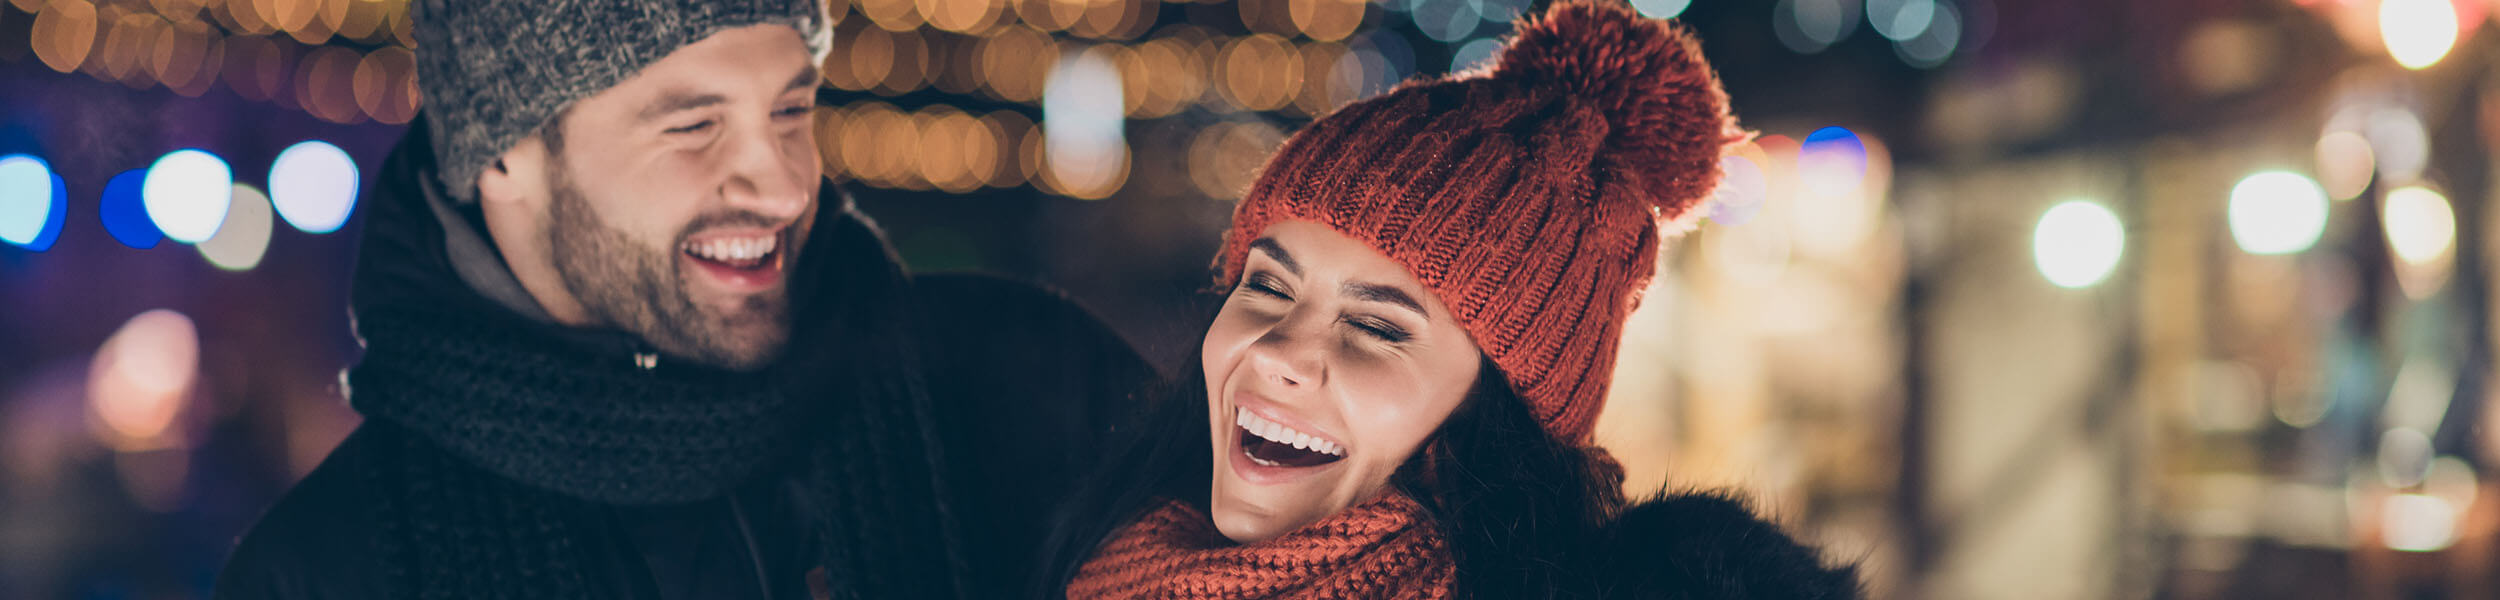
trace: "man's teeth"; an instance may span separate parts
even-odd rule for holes
[[[1337,456],[1344,456],[1344,450],[1336,443],[1300,432],[1260,417],[1247,410],[1237,410],[1236,425],[1260,438],[1279,443],[1291,445],[1297,448]]]
[[[769,254],[776,249],[778,238],[777,234],[744,238],[719,238],[687,243],[686,251],[699,257],[717,261],[748,261],[758,259]]]

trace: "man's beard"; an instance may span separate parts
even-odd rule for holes
[[[687,236],[709,227],[743,224],[770,225],[772,220],[752,214],[706,215],[685,226],[665,248],[655,249],[637,242],[627,233],[608,227],[574,184],[560,159],[552,161],[549,185],[552,194],[545,234],[555,269],[565,287],[594,321],[634,334],[666,354],[713,366],[737,370],[758,370],[776,358],[788,339],[789,315],[787,288],[745,296],[734,313],[720,314],[696,303],[675,262]],[[785,269],[795,255],[795,240],[785,240]]]

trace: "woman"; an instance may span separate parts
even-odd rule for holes
[[[1417,83],[1341,109],[1299,133],[1273,158],[1237,211],[1217,265],[1230,292],[1201,344],[1198,370],[1128,434],[1135,436],[1056,525],[1042,595],[1075,598],[1204,598],[1855,597],[1858,588],[1849,569],[1825,569],[1813,553],[1724,498],[1687,496],[1626,507],[1619,467],[1589,443],[1625,319],[1654,270],[1662,233],[1688,230],[1715,185],[1721,150],[1744,136],[1728,115],[1725,95],[1688,34],[1618,6],[1562,2],[1526,24],[1491,71]]]

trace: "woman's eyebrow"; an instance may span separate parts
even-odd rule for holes
[[[1355,282],[1347,282],[1341,288],[1341,294],[1356,300],[1394,304],[1411,310],[1419,316],[1429,319],[1429,315],[1421,305],[1413,297],[1402,290],[1393,286]]]
[[[1296,276],[1303,276],[1303,271],[1291,254],[1284,249],[1271,237],[1264,237],[1253,241],[1248,245],[1251,250],[1264,252],[1290,272]]]

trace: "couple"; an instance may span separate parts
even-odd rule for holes
[[[1099,322],[1057,295],[992,279],[906,273],[872,224],[822,179],[810,117],[827,28],[816,0],[609,0],[473,2],[419,0],[414,13],[426,113],[388,160],[371,206],[351,304],[366,354],[344,383],[364,423],[242,539],[216,586],[226,598],[1516,598],[1535,597],[1854,598],[1856,581],[1727,499],[1689,495],[1633,504],[1619,492],[1620,468],[1589,444],[1624,320],[1654,270],[1662,235],[1689,227],[1714,186],[1720,149],[1741,135],[1696,44],[1678,29],[1609,4],[1561,3],[1527,23],[1491,71],[1411,84],[1316,121],[1279,151],[1238,210],[1216,266],[1229,293],[1205,333],[1195,371],[1151,393],[1152,371]]]

